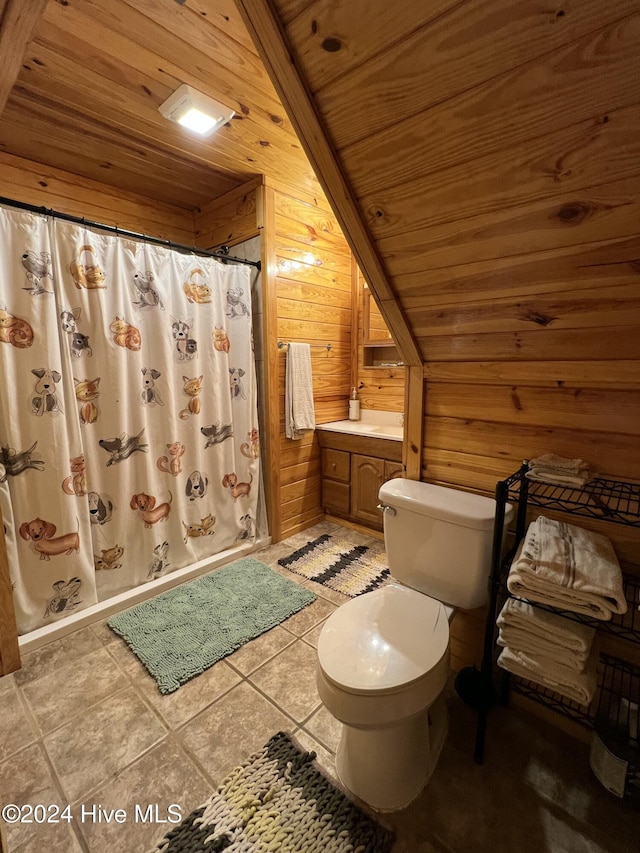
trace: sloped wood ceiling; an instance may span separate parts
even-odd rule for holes
[[[431,0],[394,4],[376,0],[236,0],[260,42],[273,24],[289,57],[276,83],[285,105],[299,78],[340,169],[350,202],[354,201],[424,360],[425,426],[422,475],[429,479],[489,490],[524,457],[550,450],[570,456],[583,455],[601,471],[640,478],[637,437],[640,428],[640,11],[637,0]],[[329,188],[338,210],[344,200]]]
[[[219,196],[261,173],[314,193],[319,185],[245,28],[231,0],[126,0],[0,0],[0,39],[4,37],[0,59],[0,150],[191,210]],[[156,108],[183,82],[235,109],[236,116],[213,136],[200,141],[163,117]]]

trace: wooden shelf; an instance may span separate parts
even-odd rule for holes
[[[392,367],[399,367],[403,366],[400,356],[393,342],[392,341],[387,343],[369,344],[363,346],[363,368],[373,367],[377,368]]]

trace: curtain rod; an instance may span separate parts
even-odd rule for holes
[[[186,253],[215,258],[224,261],[230,261],[255,267],[261,271],[261,261],[253,261],[242,259],[229,255],[229,246],[223,246],[218,251],[209,251],[164,239],[150,236],[114,226],[104,224],[67,214],[42,206],[40,207],[12,199],[0,196],[0,204],[10,206],[42,215],[60,219],[85,226],[91,228],[95,228],[122,236],[141,240],[150,244],[165,246]]]

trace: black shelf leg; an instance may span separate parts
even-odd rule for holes
[[[483,764],[488,713],[494,697],[493,672],[493,653],[495,633],[495,625],[497,602],[499,593],[502,550],[504,534],[504,521],[508,492],[508,488],[505,482],[501,481],[496,484],[495,498],[496,502],[491,571],[489,581],[489,600],[485,628],[482,665],[480,674],[481,694],[478,710],[474,756],[474,761],[478,764]]]

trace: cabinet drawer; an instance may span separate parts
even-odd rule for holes
[[[322,456],[323,472],[323,477],[340,481],[344,483],[348,483],[350,478],[350,454],[347,452],[328,448],[324,448]]]
[[[324,478],[322,485],[322,492],[323,506],[326,511],[334,512],[344,514],[349,514],[350,510],[350,487],[348,483],[341,483]]]

